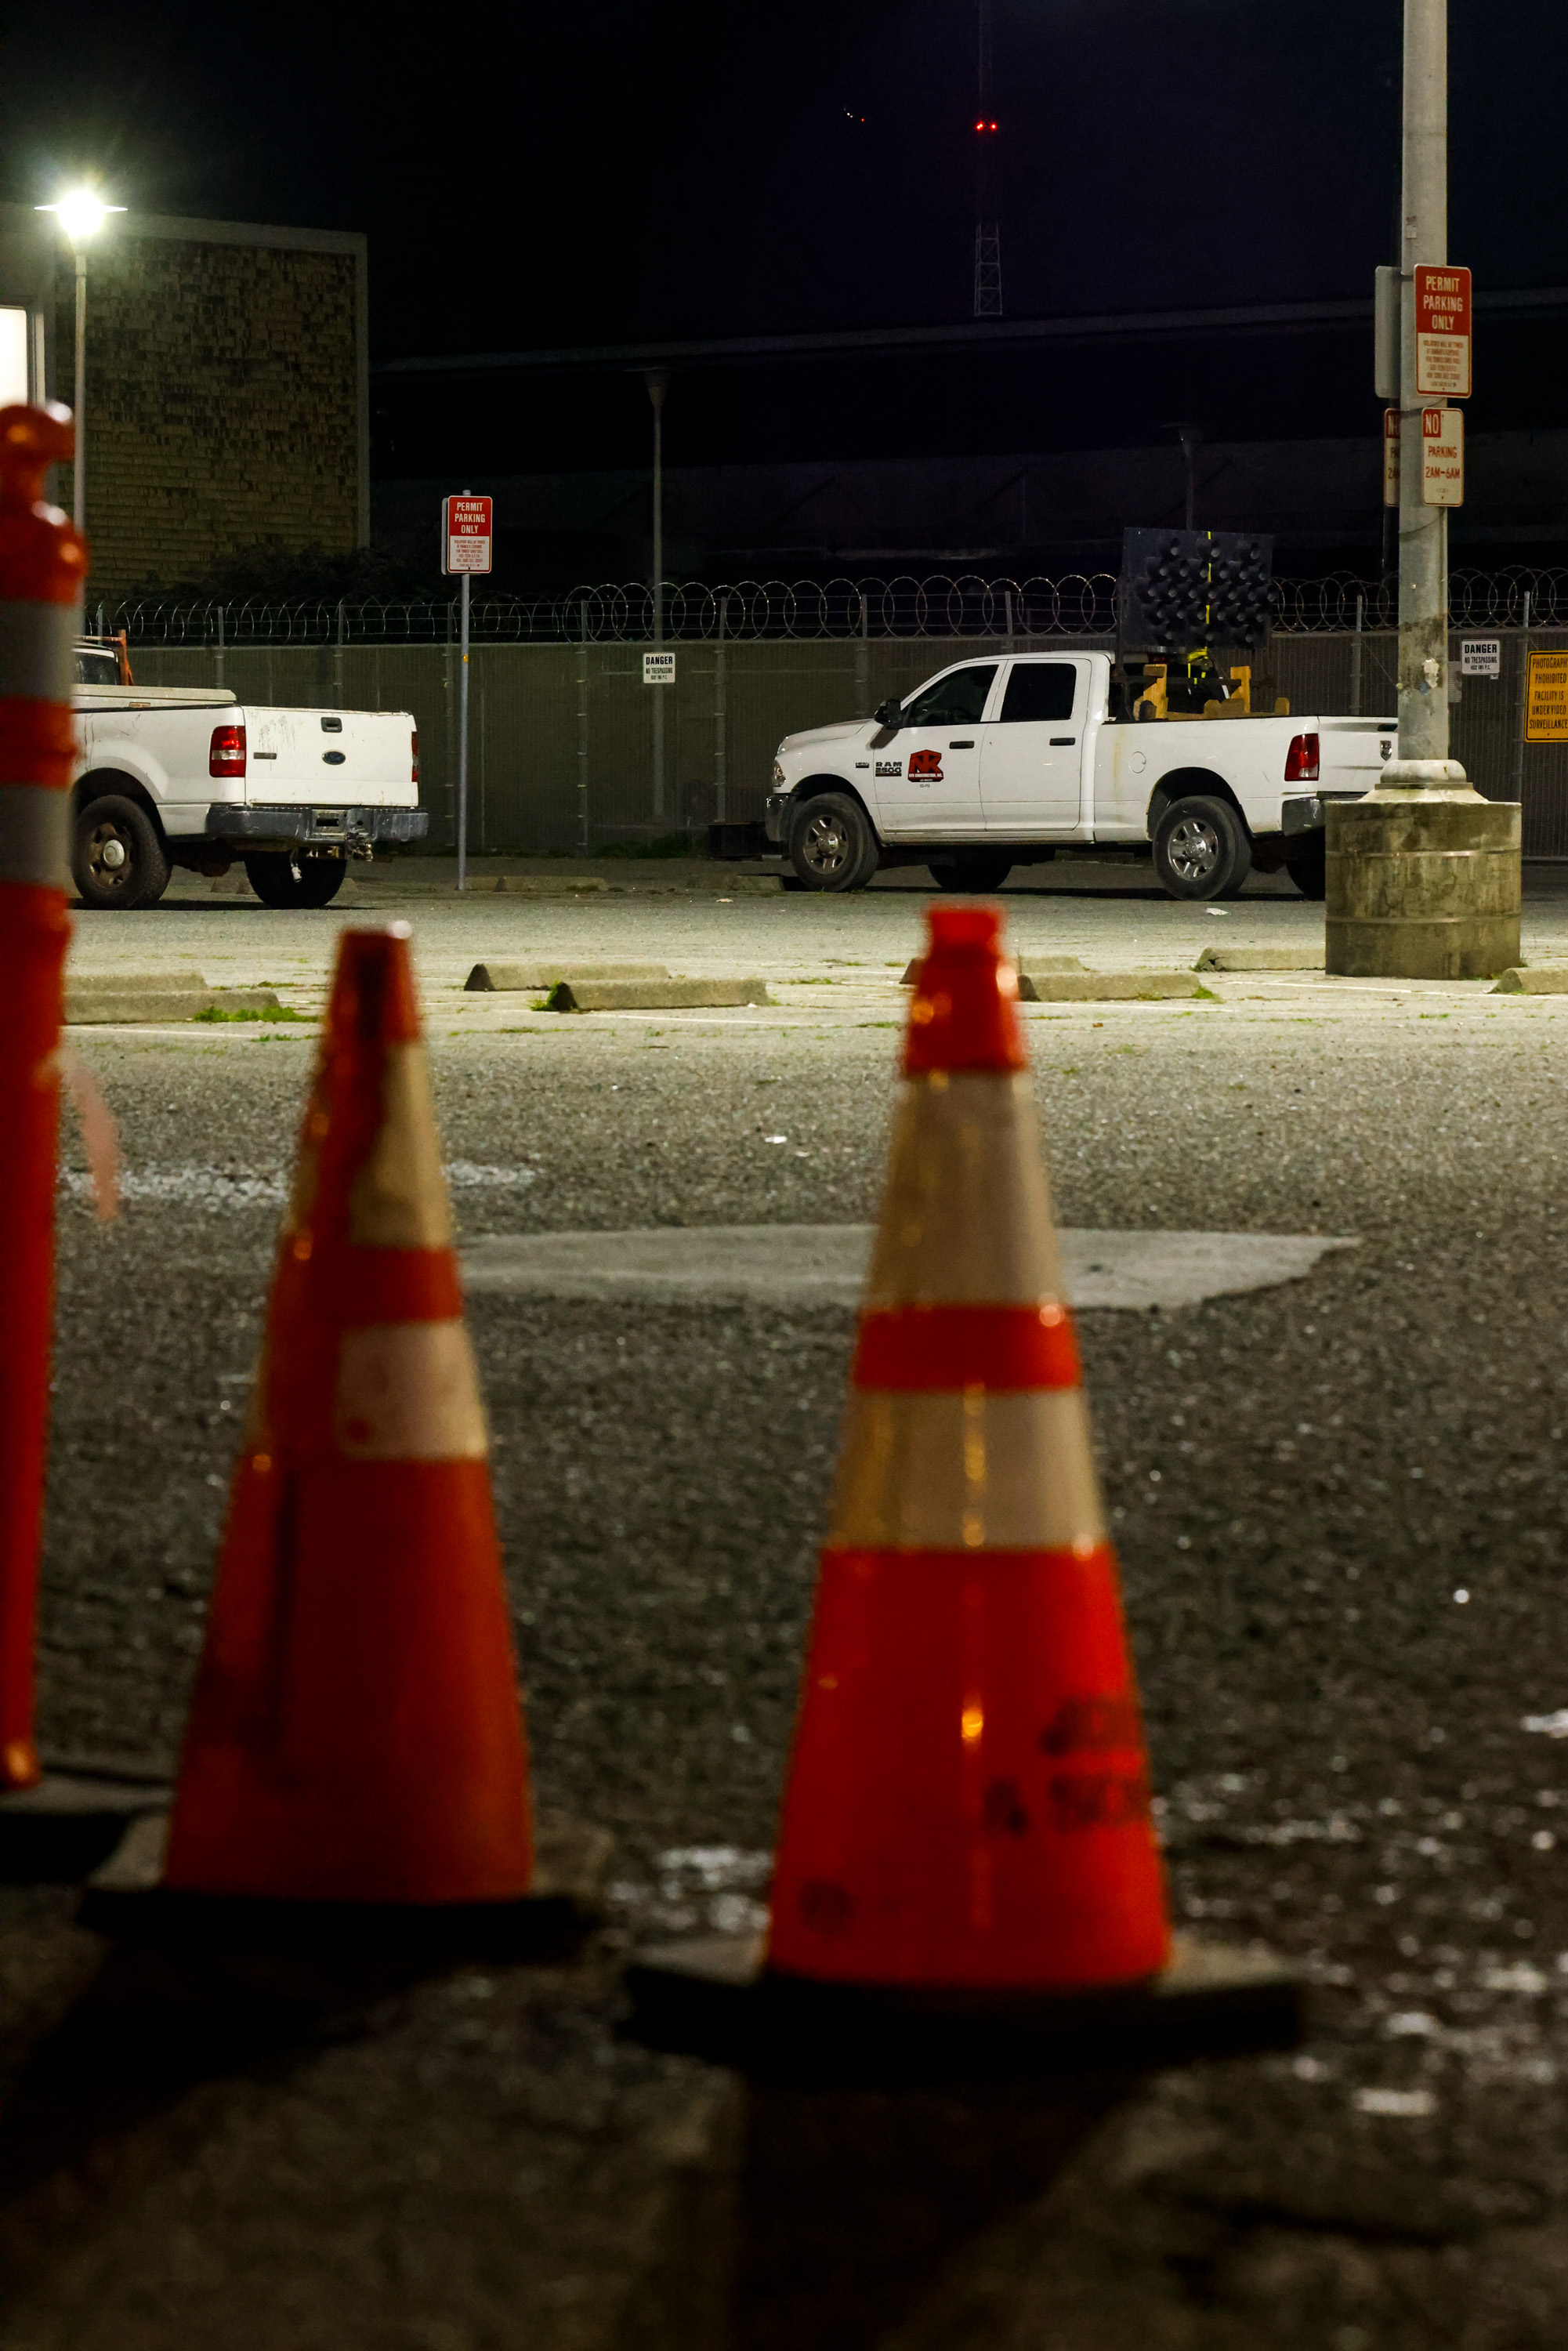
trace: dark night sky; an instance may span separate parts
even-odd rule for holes
[[[36,202],[90,164],[120,199],[142,209],[368,230],[377,355],[744,330],[936,320],[967,315],[971,263],[975,19],[972,0],[798,0],[771,11],[727,0],[363,14],[278,3],[229,12],[140,0],[69,11],[16,0],[0,29],[0,195]],[[1011,317],[1363,293],[1389,249],[1396,187],[1399,5],[1379,0],[996,0],[997,110],[1002,127],[1005,295]],[[1490,287],[1567,280],[1568,155],[1558,112],[1568,26],[1558,0],[1452,0],[1452,253]]]

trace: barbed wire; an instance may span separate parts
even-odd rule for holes
[[[666,582],[664,591],[663,637],[670,644],[695,641],[964,639],[981,637],[1113,639],[1118,580],[1102,572],[998,580],[973,574],[815,581]],[[149,601],[99,605],[89,622],[105,634],[124,631],[131,643],[207,648],[455,642],[457,599],[246,599],[185,602]],[[473,643],[652,643],[655,635],[653,590],[647,582],[584,584],[554,597],[480,596],[472,601],[470,631]],[[1568,570],[1514,566],[1494,572],[1457,572],[1450,578],[1450,625],[1457,630],[1521,627],[1528,594],[1531,627],[1568,627]],[[1271,590],[1271,627],[1291,635],[1392,629],[1397,621],[1397,586],[1338,573],[1316,580],[1275,580]]]

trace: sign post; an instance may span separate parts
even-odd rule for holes
[[[469,705],[470,581],[475,574],[488,575],[492,569],[493,501],[489,496],[476,496],[466,492],[442,500],[441,568],[444,576],[460,576],[460,624],[461,644],[459,716],[457,890],[465,891],[467,841]]]

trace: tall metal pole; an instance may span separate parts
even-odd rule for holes
[[[459,703],[457,882],[458,893],[465,891],[468,803],[469,687],[470,664],[470,574],[462,574],[460,589],[460,673]]]
[[[727,817],[727,643],[728,591],[721,592],[718,601],[715,679],[715,814],[716,821],[725,822]]]
[[[662,414],[669,377],[662,371],[648,371],[645,380],[653,414],[653,613],[654,651],[661,651],[664,644],[664,561]],[[653,716],[653,815],[662,819],[665,810],[665,711],[664,688],[655,686]]]
[[[1399,763],[1448,762],[1449,752],[1448,625],[1448,509],[1423,502],[1422,400],[1416,389],[1416,268],[1448,260],[1447,0],[1405,0],[1401,255],[1401,397],[1398,712]],[[1463,783],[1463,771],[1408,780],[1426,784]]]
[[[75,250],[75,385],[74,413],[75,444],[73,468],[73,522],[78,533],[85,533],[86,513],[86,355],[87,253],[85,246],[78,244]]]
[[[1512,791],[1514,799],[1522,804],[1522,792],[1525,737],[1528,722],[1528,691],[1531,595],[1527,589],[1523,596],[1522,629],[1520,643],[1520,671],[1517,698],[1516,722],[1511,770]]]
[[[586,597],[580,601],[580,629],[577,683],[578,692],[578,737],[577,745],[578,776],[579,854],[586,858],[591,852],[589,801],[589,604]]]
[[[1325,961],[1329,975],[1452,980],[1495,976],[1520,960],[1521,821],[1517,804],[1482,799],[1449,755],[1447,510],[1425,500],[1421,399],[1417,387],[1416,270],[1447,261],[1447,0],[1405,0],[1402,183],[1399,253],[1400,423],[1398,747],[1371,792],[1357,800],[1332,800],[1325,812]]]

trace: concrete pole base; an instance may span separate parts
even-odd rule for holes
[[[1520,962],[1521,883],[1521,809],[1518,803],[1488,801],[1469,789],[1456,762],[1422,764],[1448,770],[1442,778],[1401,774],[1396,762],[1385,771],[1379,789],[1361,800],[1331,804],[1326,815],[1326,970],[1333,976],[1452,980],[1494,977]]]

